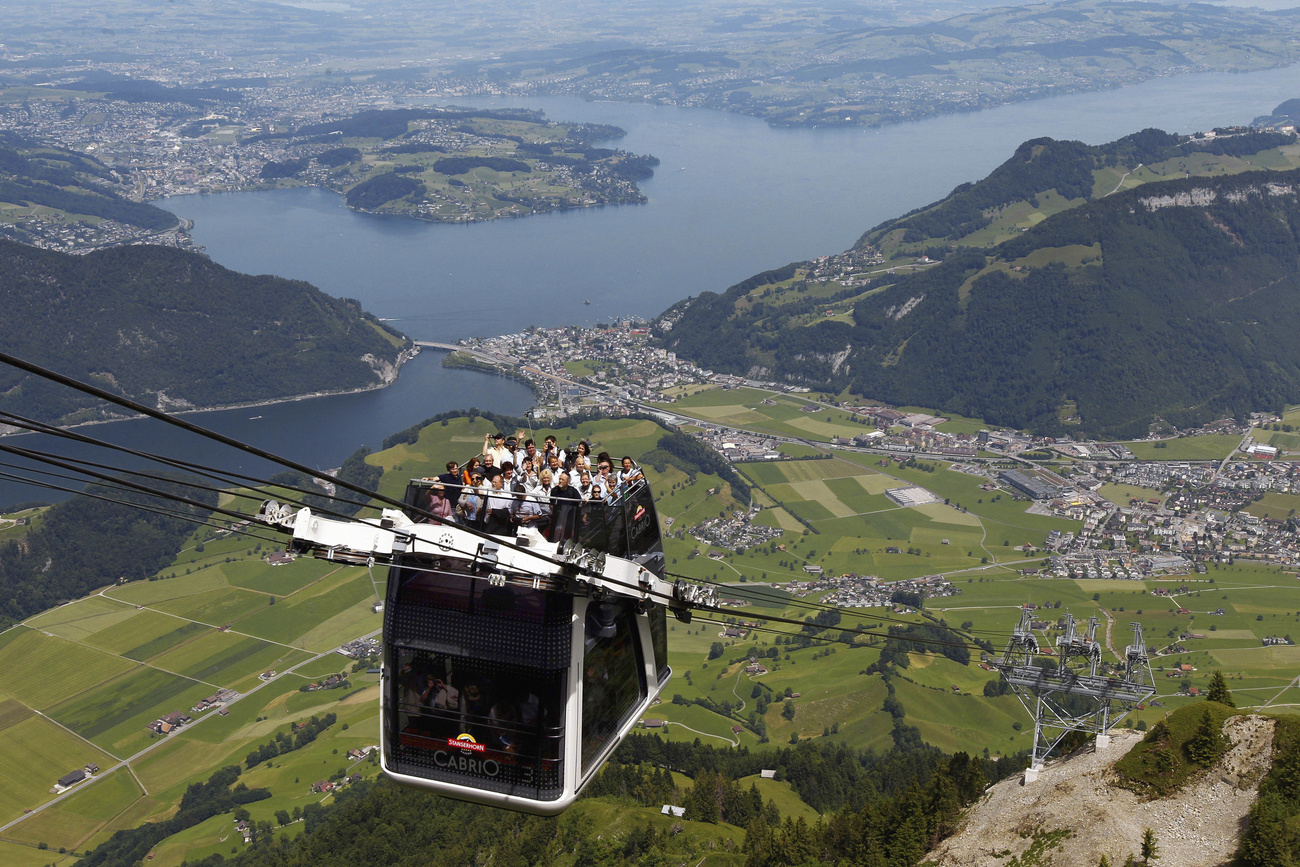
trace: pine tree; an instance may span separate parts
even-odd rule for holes
[[[1207,767],[1213,764],[1228,748],[1229,742],[1213,719],[1208,708],[1204,708],[1196,731],[1186,744],[1185,748],[1190,759],[1198,764]]]
[[[1144,865],[1148,865],[1159,857],[1159,851],[1156,837],[1152,829],[1148,828],[1144,830],[1140,852]]]
[[[1205,700],[1221,703],[1231,707],[1236,707],[1225,678],[1220,670],[1215,670],[1210,680]]]

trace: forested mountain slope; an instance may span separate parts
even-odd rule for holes
[[[991,249],[954,249],[940,265],[858,291],[849,317],[806,323],[751,299],[752,284],[788,279],[794,273],[761,275],[720,295],[705,294],[692,302],[664,340],[668,347],[709,367],[854,392],[884,401],[939,407],[1003,424],[1049,432],[1079,430],[1102,435],[1142,435],[1154,416],[1188,424],[1224,412],[1270,409],[1300,399],[1300,345],[1291,337],[1300,325],[1300,170],[1155,182],[1065,210]]]
[[[0,234],[20,240],[28,240],[29,228],[24,226],[22,217],[32,213],[60,212],[69,219],[111,220],[129,227],[155,232],[175,227],[179,221],[174,214],[152,205],[131,201],[120,194],[126,183],[121,176],[92,156],[29,140],[13,133],[0,132],[0,203],[8,205],[4,220],[0,222]]]
[[[225,405],[325,391],[371,387],[390,377],[405,340],[387,331],[354,301],[333,299],[306,283],[268,276],[249,276],[228,270],[199,255],[171,248],[144,246],[115,248],[77,257],[0,240],[0,347],[6,352],[99,385],[145,403],[171,409]],[[48,421],[68,423],[104,417],[106,410],[90,398],[0,365],[0,409]]]

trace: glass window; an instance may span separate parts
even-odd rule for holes
[[[563,786],[562,763],[565,672],[511,665],[399,647],[396,652],[397,672],[390,686],[390,711],[385,722],[389,737],[391,763],[398,772],[501,792],[513,792],[532,797],[558,797]]]
[[[661,686],[670,674],[668,659],[668,643],[666,617],[666,608],[662,606],[654,606],[647,613],[654,656],[654,663],[656,675]]]
[[[624,608],[613,617],[614,633],[611,637],[600,637],[600,620],[597,615],[598,603],[593,603],[588,607],[586,645],[583,666],[582,725],[582,772],[584,776],[592,770],[611,744],[618,730],[631,714],[639,711],[647,694],[642,656],[636,621],[632,612]]]

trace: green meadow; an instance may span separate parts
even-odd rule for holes
[[[1233,435],[1201,435],[1184,437],[1156,442],[1145,441],[1124,443],[1138,460],[1159,460],[1163,461],[1184,460],[1220,460],[1232,453],[1241,442],[1241,437]]]
[[[747,508],[718,476],[646,467],[657,497],[670,573],[723,583],[721,595],[749,600],[745,607],[668,623],[673,679],[645,717],[670,721],[662,737],[761,750],[808,739],[885,752],[894,748],[886,680],[865,671],[879,660],[885,629],[925,618],[881,608],[845,610],[839,623],[802,648],[787,638],[798,626],[772,622],[735,640],[721,635],[729,621],[811,617],[822,594],[804,592],[805,566],[878,576],[883,582],[945,572],[961,593],[927,601],[927,614],[1001,650],[1025,603],[1038,605],[1040,619],[1097,617],[1107,655],[1121,656],[1138,621],[1155,656],[1156,702],[1135,717],[1151,723],[1192,700],[1185,687],[1204,687],[1215,668],[1223,670],[1239,704],[1287,713],[1300,708],[1300,646],[1264,647],[1267,635],[1300,637],[1300,583],[1294,574],[1259,566],[1212,567],[1208,574],[1141,581],[1065,580],[1021,576],[1043,558],[1015,548],[1041,545],[1050,530],[1077,531],[1077,522],[1027,513],[1028,503],[935,459],[901,464],[880,455],[791,447],[809,459],[739,464],[736,468],[753,486],[754,523],[781,531],[774,539],[734,550],[694,537],[699,524]],[[351,689],[300,693],[301,684],[352,667],[333,647],[381,627],[368,570],[304,558],[284,567],[265,564],[262,546],[200,530],[159,579],[129,583],[48,611],[0,635],[0,765],[33,770],[0,792],[0,819],[44,803],[54,779],[93,760],[105,768],[150,746],[130,767],[98,778],[83,791],[13,827],[0,841],[0,856],[20,865],[38,842],[82,850],[122,828],[167,815],[190,785],[310,716],[334,711],[339,721],[310,746],[246,770],[241,782],[271,789],[272,798],[249,806],[255,822],[322,800],[309,786],[340,771],[377,774],[372,760],[351,767],[343,754],[378,741],[378,687],[375,675],[350,674]],[[986,699],[982,689],[996,674],[979,667],[980,650],[967,666],[931,653],[913,653],[891,679],[903,723],[943,750],[999,755],[1028,748],[1032,722],[1012,695]],[[802,413],[804,399],[743,389],[710,389],[665,408],[815,440],[861,432],[864,428],[838,409]],[[368,456],[383,470],[382,492],[400,497],[409,478],[441,473],[448,457],[464,461],[496,427],[482,418],[427,426],[414,441]],[[663,430],[651,421],[601,420],[554,432],[563,445],[584,437],[595,450],[641,457],[655,448]],[[157,846],[150,866],[173,865],[243,847],[226,815],[197,825]],[[151,737],[144,725],[170,710],[186,710],[220,685],[247,693],[222,717],[212,711],[166,738]],[[815,816],[783,782],[753,780],[788,816]],[[887,490],[917,484],[937,496],[937,503],[905,509],[888,498]],[[621,824],[631,812],[597,800],[580,805],[591,817]],[[1300,498],[1268,494],[1251,512],[1283,517]],[[1190,443],[1210,449],[1204,437],[1170,441],[1161,458]],[[765,674],[744,673],[751,655],[765,663]],[[1164,653],[1187,632],[1205,637],[1181,640],[1185,651]],[[1183,663],[1194,666],[1190,677],[1166,677]],[[268,668],[280,674],[265,685],[255,676]],[[953,418],[963,430],[980,422]]]

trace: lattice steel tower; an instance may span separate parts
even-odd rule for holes
[[[1006,682],[1035,721],[1033,758],[1025,780],[1032,781],[1048,755],[1071,730],[1096,734],[1098,748],[1108,744],[1107,731],[1155,693],[1155,685],[1139,623],[1133,622],[1133,643],[1126,648],[1121,676],[1099,674],[1103,650],[1095,635],[1099,618],[1089,618],[1086,634],[1080,634],[1076,620],[1067,612],[1064,633],[1057,639],[1056,660],[1046,659],[1032,628],[1032,610],[1025,609],[997,666]],[[1039,662],[1053,662],[1046,667]]]

